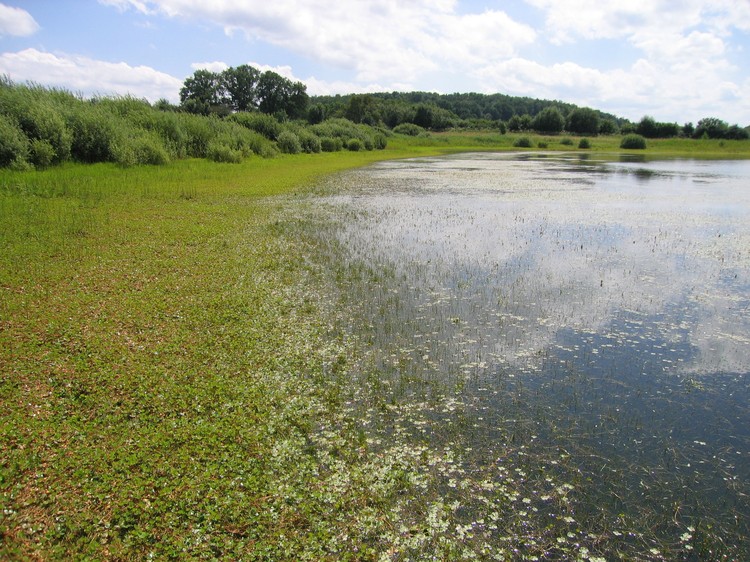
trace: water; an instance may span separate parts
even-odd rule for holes
[[[319,201],[318,232],[320,245],[332,251],[349,337],[358,342],[360,362],[351,377],[356,388],[352,402],[376,447],[393,440],[461,453],[434,493],[464,506],[454,516],[492,548],[512,540],[488,523],[489,502],[499,502],[500,513],[524,514],[505,533],[534,528],[534,545],[547,538],[551,545],[529,550],[564,557],[566,543],[585,544],[608,557],[672,558],[741,557],[749,553],[743,543],[750,533],[750,161],[601,160],[594,156],[466,154],[383,163],[334,178]],[[482,482],[508,484],[504,497],[483,495]],[[384,405],[399,414],[378,414],[377,404]],[[575,520],[575,532],[560,533]],[[509,480],[514,470],[525,476]]]

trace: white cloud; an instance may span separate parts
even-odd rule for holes
[[[8,6],[0,3],[0,37],[7,36],[28,36],[33,34],[39,29],[39,25],[29,13],[22,9]]]
[[[153,101],[162,98],[178,102],[182,81],[174,77],[145,66],[131,66],[123,62],[117,63],[107,62],[69,54],[54,54],[30,48],[14,53],[7,52],[0,54],[0,74],[8,74],[13,81],[31,81],[48,85],[62,87],[89,95],[127,94]]]
[[[131,7],[144,13],[159,12],[168,16],[215,23],[229,34],[242,33],[252,40],[260,40],[325,63],[354,72],[356,82],[390,82],[409,83],[430,72],[461,68],[481,60],[501,58],[515,54],[517,49],[534,41],[535,33],[530,26],[516,22],[503,12],[488,10],[481,14],[460,15],[456,11],[457,2],[453,0],[412,0],[408,2],[393,0],[375,0],[368,2],[344,2],[328,0],[289,0],[233,2],[226,0],[207,3],[202,0],[107,0],[109,4]]]
[[[207,70],[212,72],[219,73],[229,68],[229,65],[221,61],[214,61],[212,62],[201,62],[193,63],[190,65],[193,70]]]
[[[551,40],[558,43],[572,41],[577,38],[594,39],[638,38],[641,34],[654,35],[661,33],[682,33],[696,27],[702,27],[718,34],[726,33],[730,27],[746,30],[750,28],[750,3],[746,1],[728,0],[682,0],[678,2],[671,0],[567,0],[563,2],[556,0],[525,0],[529,4],[545,12],[546,27]]]
[[[691,64],[676,65],[640,58],[629,68],[604,71],[586,67],[570,62],[548,65],[521,58],[515,58],[482,68],[474,72],[486,93],[501,91],[511,94],[562,100],[611,112],[638,121],[643,115],[651,115],[662,121],[695,122],[703,117],[714,116],[742,124],[750,123],[750,108],[742,102],[744,89],[750,81],[746,80],[744,86],[722,78],[721,73],[699,58]]]

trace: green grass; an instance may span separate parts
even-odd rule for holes
[[[425,137],[398,138],[389,140],[389,149],[408,145],[415,149],[427,152],[434,150],[441,153],[475,151],[504,151],[523,150],[532,151],[539,150],[538,146],[540,142],[548,144],[544,150],[557,151],[579,151],[578,146],[579,138],[562,135],[555,136],[530,133],[510,133],[503,135],[497,133],[465,131],[457,132],[433,133]],[[588,153],[621,153],[642,154],[648,157],[658,158],[675,157],[700,158],[750,158],[750,140],[735,141],[714,139],[710,140],[678,139],[647,139],[647,150],[624,150],[619,148],[622,135],[605,136],[588,137],[592,147],[581,151]],[[527,137],[531,140],[532,148],[520,149],[513,144],[521,137]],[[565,138],[574,140],[573,145],[567,145],[562,142]]]
[[[321,176],[382,159],[473,150],[511,150],[514,136],[466,133],[390,139],[387,150],[247,159],[240,164],[219,164],[190,158],[162,166],[120,168],[111,164],[67,165],[37,172],[0,172],[0,559],[173,559],[320,560],[370,559],[389,548],[378,540],[401,523],[390,507],[408,485],[409,463],[420,460],[406,456],[401,464],[369,454],[357,426],[342,413],[340,392],[347,352],[346,341],[330,330],[331,311],[322,295],[327,275],[304,258],[314,251],[307,240],[291,236],[285,224],[293,223],[283,196],[310,191]],[[696,154],[749,155],[750,143],[708,142]],[[693,154],[680,140],[654,144],[647,152]],[[607,151],[617,140],[592,138],[593,151]],[[549,141],[549,148],[563,148],[556,137],[533,137]]]
[[[309,430],[335,414],[335,388],[322,375],[323,364],[339,357],[339,347],[322,336],[327,327],[318,309],[320,276],[303,261],[304,242],[284,237],[277,225],[284,214],[283,199],[267,198],[311,185],[322,174],[369,162],[376,152],[249,160],[237,166],[190,160],[159,167],[120,169],[111,165],[71,166],[35,173],[0,173],[0,394],[2,398],[0,488],[0,557],[52,559],[173,557],[293,559],[303,551],[323,558],[324,542],[347,530],[337,519],[354,507],[309,491],[320,483],[316,455],[284,457],[281,444],[308,439]]]

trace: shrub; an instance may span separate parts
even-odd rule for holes
[[[277,146],[282,153],[295,154],[302,152],[302,147],[298,136],[294,133],[290,131],[282,131],[279,135],[277,141]]]
[[[364,143],[359,139],[357,138],[353,138],[348,141],[346,146],[349,151],[359,151],[363,149],[364,147]]]
[[[214,130],[211,126],[211,119],[198,115],[187,113],[182,113],[177,115],[180,123],[187,135],[187,140],[186,144],[187,156],[194,157],[203,158],[207,156],[208,146],[215,136]]]
[[[340,150],[344,147],[341,139],[337,138],[327,137],[323,137],[319,140],[321,141],[321,150],[324,152],[335,152]]]
[[[646,140],[643,136],[636,134],[629,134],[622,138],[620,145],[620,148],[625,149],[646,149]]]
[[[272,116],[264,113],[259,113],[241,112],[230,115],[229,119],[247,128],[255,131],[259,133],[269,140],[276,141],[281,133],[283,129],[282,125]]]
[[[309,153],[318,153],[322,151],[321,139],[310,131],[305,129],[301,129],[296,133],[299,139],[302,151]]]
[[[73,158],[79,161],[89,163],[114,160],[114,147],[117,143],[118,132],[114,124],[115,117],[107,113],[101,108],[90,106],[86,106],[82,105],[68,114],[68,125],[72,133],[71,154]]]
[[[45,103],[41,101],[35,101],[28,105],[22,115],[18,116],[19,124],[30,140],[38,139],[46,141],[53,147],[55,154],[54,161],[61,162],[68,159],[71,153],[71,134],[57,108],[50,103]]]
[[[158,136],[141,129],[132,129],[129,134],[122,137],[114,148],[114,160],[119,164],[123,166],[152,165],[162,165],[169,162],[169,155]]]
[[[29,143],[27,138],[23,133],[15,120],[4,115],[0,115],[0,166],[8,166],[15,162],[26,162],[29,155]]]
[[[543,141],[539,141],[537,145],[539,149],[544,149],[548,148],[548,143]]]
[[[233,149],[230,147],[218,141],[213,141],[209,143],[207,150],[207,159],[217,162],[230,163],[240,163],[243,158],[241,151]]]
[[[565,137],[559,142],[563,145],[567,146],[571,146],[574,144],[572,139]]]
[[[514,147],[529,148],[533,147],[531,141],[528,137],[524,136],[523,136],[516,139],[513,144]]]
[[[376,134],[374,138],[374,148],[378,150],[382,150],[386,148],[388,140],[385,134]]]
[[[586,138],[582,138],[579,142],[578,147],[580,149],[590,149],[591,145],[590,141]]]
[[[53,164],[56,156],[55,149],[47,140],[36,139],[31,142],[30,151],[30,161],[38,168],[47,168]]]
[[[411,136],[418,136],[421,134],[426,132],[424,128],[418,125],[411,123],[403,123],[393,128],[393,132],[399,134]]]

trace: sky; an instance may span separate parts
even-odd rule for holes
[[[101,95],[130,95],[154,102],[162,98],[177,103],[181,84],[198,69],[220,70],[246,64],[304,82],[310,95],[405,91],[501,93],[567,102],[599,109],[637,122],[646,114],[660,121],[686,123],[712,116],[747,127],[750,121],[750,0],[164,0],[0,0],[0,72],[15,82],[60,87],[88,96]]]

